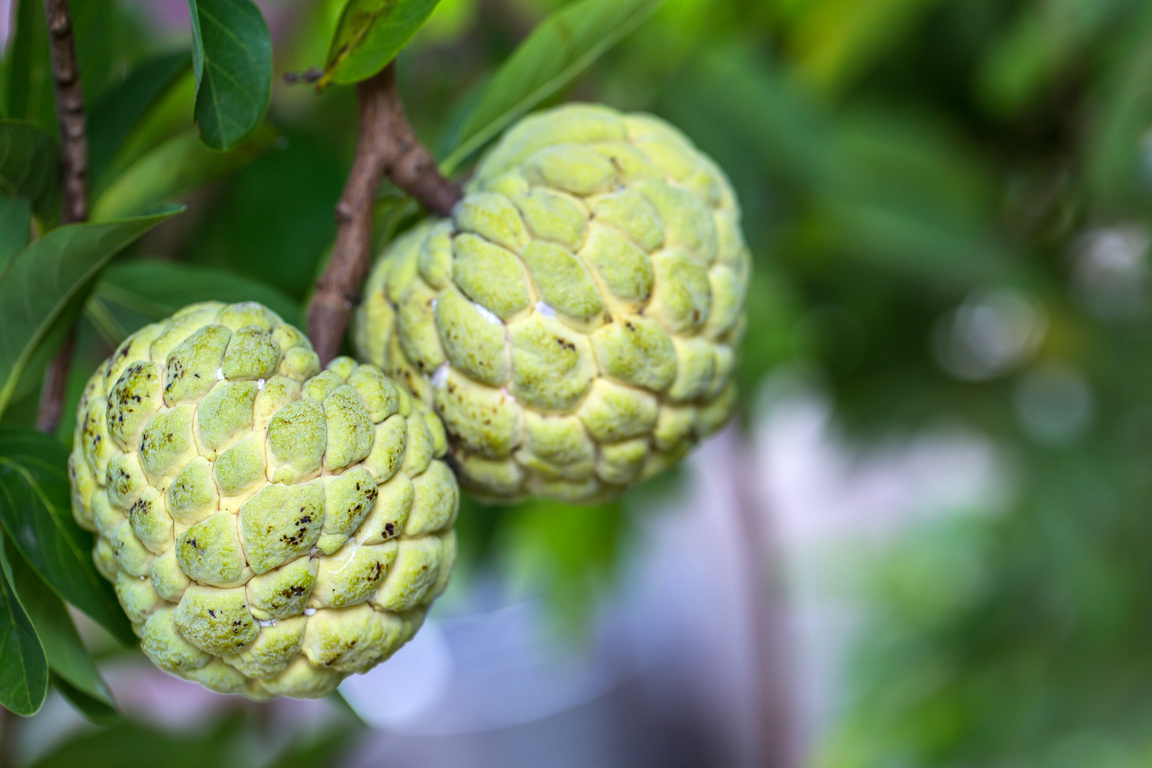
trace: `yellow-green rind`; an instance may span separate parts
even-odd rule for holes
[[[313,697],[329,694],[348,674],[367,671],[406,642],[451,573],[455,549],[453,526],[458,504],[456,479],[442,460],[447,450],[438,418],[372,366],[337,357],[324,372],[304,335],[259,304],[195,304],[130,336],[90,379],[80,402],[70,470],[74,517],[98,536],[93,556],[100,573],[110,580],[148,655],[162,669],[216,690],[261,700],[276,696]],[[409,550],[425,555],[417,564]]]
[[[615,496],[632,483],[673,465],[697,442],[727,422],[736,403],[733,376],[751,260],[740,229],[738,204],[725,175],[678,131],[657,118],[590,105],[569,105],[534,115],[516,124],[484,158],[451,219],[426,221],[396,240],[374,265],[356,320],[355,339],[361,358],[378,366],[441,416],[448,435],[449,457],[463,485],[481,496],[508,499],[540,495],[585,503]]]

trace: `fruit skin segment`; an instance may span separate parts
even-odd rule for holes
[[[752,262],[740,229],[738,204],[724,173],[674,128],[650,115],[620,113],[602,106],[574,104],[539,113],[516,124],[483,159],[451,219],[425,221],[396,240],[378,260],[366,284],[354,331],[359,356],[379,367],[442,417],[449,439],[449,457],[462,485],[482,498],[510,500],[534,496],[588,503],[615,497],[631,484],[677,463],[697,441],[719,429],[731,417],[737,397],[733,377]]]
[[[328,695],[349,674],[362,673],[388,658],[419,630],[431,602],[446,588],[455,558],[454,522],[460,498],[455,478],[442,459],[448,449],[440,420],[374,367],[338,357],[323,372],[306,336],[260,304],[195,304],[130,336],[92,375],[81,398],[69,467],[73,513],[80,525],[98,534],[93,556],[100,573],[110,580],[146,654],[158,667],[211,689],[261,700],[277,696],[316,697]]]

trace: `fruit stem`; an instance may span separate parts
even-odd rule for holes
[[[85,106],[76,54],[73,29],[68,0],[44,0],[50,47],[50,54],[59,134],[62,184],[61,224],[70,224],[86,221],[88,216],[88,147]],[[43,432],[53,435],[59,423],[75,341],[75,326],[69,331],[54,359],[50,363],[44,377],[37,417],[37,427]]]
[[[407,119],[396,83],[395,64],[390,64],[378,74],[357,84],[359,119],[356,151],[342,195],[335,211],[339,227],[331,258],[317,285],[309,307],[308,318],[309,337],[324,365],[338,354],[353,308],[359,302],[361,285],[371,267],[373,214],[377,192],[385,175],[400,189],[413,197],[432,213],[447,217],[462,196],[461,188],[442,176],[432,155],[418,141]]]

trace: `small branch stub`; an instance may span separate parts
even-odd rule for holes
[[[283,76],[284,83],[288,85],[294,85],[302,83],[312,84],[320,80],[324,74],[323,70],[317,67],[313,67],[301,72],[286,72]]]
[[[462,196],[460,188],[442,176],[432,155],[417,140],[408,122],[396,84],[394,63],[376,75],[357,85],[359,112],[358,137],[354,159],[340,200],[335,210],[339,229],[329,264],[318,282],[308,311],[308,331],[317,353],[325,364],[337,354],[354,307],[359,300],[361,286],[371,266],[372,224],[376,193],[385,175],[400,189],[413,197],[432,213],[447,217]]]
[[[67,0],[44,0],[50,47],[50,52],[60,144],[62,187],[61,224],[70,224],[86,221],[88,217],[88,148],[85,106],[76,54],[71,16]],[[75,341],[75,328],[71,328],[45,373],[37,416],[37,428],[48,434],[54,433],[59,423]]]

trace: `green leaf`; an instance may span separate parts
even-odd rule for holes
[[[518,118],[561,89],[646,19],[662,4],[663,0],[581,0],[564,7],[547,18],[521,45],[490,82],[475,107],[461,125],[453,143],[455,148],[442,164],[446,173],[451,173],[464,161]]]
[[[148,152],[167,140],[189,130],[189,105],[195,102],[197,88],[193,71],[189,66],[177,76],[168,89],[163,92],[137,122],[114,153],[101,178],[101,186],[91,191],[94,198],[125,169],[130,166]]]
[[[75,300],[89,289],[100,272],[115,254],[145,232],[181,209],[170,208],[150,215],[110,222],[71,225],[54,229],[12,258],[0,276],[0,414],[11,399],[23,372],[46,341],[57,321],[70,322],[68,315],[80,311]]]
[[[212,180],[227,175],[245,165],[271,144],[276,136],[276,132],[264,124],[255,134],[231,151],[220,152],[207,149],[193,132],[172,138],[154,149],[120,174],[95,202],[92,213],[93,221],[105,221],[139,213],[191,191]]]
[[[267,768],[321,768],[345,763],[345,757],[358,743],[358,735],[363,723],[357,715],[356,727],[338,723],[328,726],[321,734],[300,739],[300,743],[293,744],[282,754],[267,766]],[[338,707],[343,700],[338,690],[327,698]],[[343,708],[351,709],[345,702]]]
[[[78,766],[105,768],[116,766],[163,766],[167,768],[201,768],[214,765],[250,766],[254,761],[246,759],[251,732],[251,722],[244,710],[223,700],[219,706],[221,713],[218,721],[182,731],[156,728],[126,719],[110,728],[90,729],[52,745],[53,750],[32,764],[37,768],[74,768]]]
[[[344,713],[358,728],[371,728],[372,726],[368,724],[357,710],[347,699],[338,688],[325,698],[337,709]]]
[[[50,324],[38,345],[28,359],[22,370],[8,402],[11,405],[37,392],[43,382],[43,372],[64,340],[83,307],[92,284],[91,281],[63,306],[56,319]],[[11,414],[11,408],[7,408],[4,415]]]
[[[32,202],[33,210],[43,219],[54,220],[58,212],[57,208],[59,196],[59,155],[54,139],[32,124],[0,119],[0,189],[11,195],[28,197]]]
[[[551,613],[571,638],[590,625],[589,619],[598,598],[612,582],[628,539],[629,527],[624,505],[620,502],[589,506],[576,506],[549,500],[537,499],[513,507],[502,522],[504,530],[497,533],[503,544],[503,561],[513,582],[526,591],[541,594],[546,600]]]
[[[349,84],[364,80],[379,72],[390,63],[428,19],[440,0],[349,0],[342,12],[331,40],[325,63],[325,74],[319,84],[323,85],[328,83]]]
[[[889,270],[893,274],[943,288],[965,290],[991,282],[1036,287],[1035,276],[1011,249],[997,240],[993,233],[985,232],[936,213],[910,209],[903,206],[844,198],[826,201],[813,228],[839,249],[867,263]]]
[[[134,645],[136,639],[109,583],[98,574],[92,560],[93,536],[79,527],[72,516],[70,488],[67,473],[68,449],[55,438],[30,429],[0,425],[0,523],[11,537],[16,548],[31,567],[59,596],[89,616],[123,642]]]
[[[9,55],[6,62],[7,92],[6,117],[27,121],[54,136],[56,131],[55,107],[49,55],[49,39],[42,2],[26,0],[16,3],[12,16],[15,23],[12,37],[9,41]]]
[[[107,180],[102,177],[110,166],[114,156],[144,115],[190,65],[190,52],[186,50],[145,60],[140,64],[120,83],[93,104],[88,116],[89,140],[89,175],[96,190],[106,186]]]
[[[27,563],[58,595],[92,618],[125,643],[135,643],[136,639],[109,583],[98,574],[92,560],[93,537],[78,526],[71,513],[71,498],[67,471],[68,449],[55,438],[30,429],[0,425],[0,522]]]
[[[382,253],[389,243],[400,233],[407,230],[419,220],[420,209],[411,197],[389,194],[377,200],[374,207],[372,232],[373,236],[372,254]],[[327,267],[332,255],[332,250],[330,246],[315,266],[315,278],[319,279]]]
[[[1143,176],[1147,185],[1147,144],[1148,126],[1152,118],[1152,97],[1147,86],[1152,72],[1152,48],[1145,44],[1152,29],[1152,7],[1144,6],[1136,17],[1128,20],[1128,27],[1117,37],[1115,62],[1098,84],[1099,93],[1094,94],[1092,115],[1087,140],[1082,148],[1094,213],[1099,216],[1103,211],[1113,216],[1126,207],[1134,207],[1142,212],[1147,209],[1145,205],[1134,206],[1125,198],[1131,196],[1132,186]]]
[[[141,260],[114,265],[106,271],[94,295],[108,305],[125,309],[143,317],[147,323],[164,318],[190,303],[212,300],[228,302],[257,301],[269,307],[289,323],[301,327],[304,319],[300,305],[277,289],[252,279],[214,268],[186,265],[165,261]]]
[[[37,712],[47,695],[48,681],[48,670],[44,652],[31,621],[18,599],[10,580],[8,563],[3,550],[3,535],[0,534],[0,604],[0,705],[19,715],[29,716]]]
[[[272,47],[268,28],[258,8],[249,0],[188,0],[192,20],[193,44],[193,65],[197,87],[194,113],[203,142],[214,149],[229,149],[251,134],[261,122],[267,109],[271,88],[272,66]]]
[[[156,29],[141,12],[130,4],[113,0],[67,0],[71,13],[77,60],[84,94],[90,107],[111,90],[138,61],[158,50]],[[89,119],[88,127],[93,126]]]
[[[37,632],[50,669],[57,678],[57,686],[63,690],[65,685],[78,698],[83,698],[81,711],[88,715],[88,710],[105,719],[117,716],[112,696],[81,639],[64,603],[14,551],[8,551],[11,581]]]
[[[0,273],[14,255],[27,246],[30,237],[31,215],[30,203],[26,198],[9,196],[0,194]]]
[[[104,726],[114,725],[122,720],[121,714],[111,702],[91,695],[65,681],[61,676],[52,674],[52,683],[58,692],[79,712],[94,723]]]
[[[184,245],[188,261],[214,266],[278,287],[300,300],[313,288],[317,261],[336,237],[337,224],[331,210],[344,185],[347,161],[344,151],[332,142],[301,133],[292,133],[224,184],[202,224],[188,238]],[[324,99],[354,96],[345,89],[332,89]],[[313,99],[312,95],[299,91],[300,98]]]
[[[395,237],[402,223],[409,217],[417,213],[419,209],[411,198],[394,196],[385,197],[377,201],[374,208],[373,221],[373,253],[381,253],[384,249]]]
[[[833,155],[834,139],[827,118],[788,78],[788,73],[759,59],[742,48],[724,47],[697,57],[687,73],[662,97],[660,113],[687,133],[727,171],[739,188],[742,176],[745,184],[769,182],[775,189],[837,189],[843,185],[843,171]]]
[[[907,29],[912,28],[940,0],[882,0],[878,2],[844,2],[840,0],[813,0],[799,17],[793,31],[795,71],[814,90],[837,91],[860,79],[894,46],[901,42]]]

